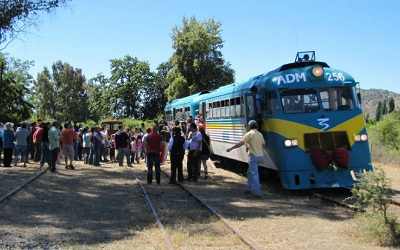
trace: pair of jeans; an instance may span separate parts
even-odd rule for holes
[[[55,148],[52,150],[50,150],[51,154],[51,163],[49,169],[52,173],[53,172],[56,170],[56,163],[58,156],[59,152],[59,148]]]
[[[100,152],[101,148],[101,144],[100,147],[96,147],[96,145],[93,149],[93,160],[94,166],[100,166],[100,160],[101,156]]]
[[[95,146],[91,145],[88,159],[88,163],[89,165],[93,165],[94,161],[94,147]]]
[[[248,179],[247,183],[246,190],[250,191],[255,195],[261,195],[261,194],[258,169],[259,164],[263,163],[263,156],[256,156],[250,155],[249,158],[249,167],[247,173]]]
[[[50,151],[49,147],[50,143],[48,142],[42,141],[41,144],[41,153],[40,164],[43,165],[46,163],[50,166],[51,166],[50,159]]]
[[[188,179],[198,180],[197,179],[199,174],[199,170],[200,158],[201,153],[199,150],[195,156],[195,154],[196,150],[190,150],[188,156],[187,163]]]
[[[118,148],[118,154],[119,166],[123,166],[123,161],[125,155],[127,159],[127,164],[130,168],[131,166],[130,152],[129,147],[124,147],[126,148]]]
[[[155,167],[156,177],[156,181],[159,185],[160,181],[161,172],[160,165],[160,155],[159,153],[155,153],[151,152],[147,154],[147,162],[146,160],[148,172],[147,175],[147,183],[152,183],[153,175],[153,164]]]

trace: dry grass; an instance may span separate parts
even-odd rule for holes
[[[1,205],[0,224],[0,248],[45,249],[167,249],[160,231],[156,226],[148,206],[137,183],[132,176],[132,170],[144,181],[146,169],[143,163],[131,169],[117,167],[117,164],[108,164],[102,169],[87,166],[77,163],[77,171],[67,171],[60,168],[58,174],[47,173],[24,190]],[[353,228],[354,224],[353,213],[316,199],[294,192],[278,189],[270,185],[263,186],[263,199],[253,199],[243,194],[246,179],[228,171],[210,168],[208,180],[201,180],[197,183],[184,183],[191,189],[215,208],[258,246],[263,249],[384,249],[367,242],[361,242]],[[178,186],[167,184],[169,179],[163,175],[161,185],[145,186],[176,249],[249,249],[241,241],[188,195],[181,191]],[[26,170],[20,169],[2,170],[0,188],[2,194],[17,182],[11,176],[18,176],[23,171],[34,172],[37,166],[31,164]],[[398,184],[399,168],[389,167],[389,175]],[[163,169],[169,171],[167,164]]]

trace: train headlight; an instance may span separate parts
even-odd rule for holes
[[[296,139],[286,139],[284,142],[285,147],[294,147],[298,146],[298,140]]]
[[[312,69],[312,72],[313,76],[317,77],[321,77],[323,75],[324,71],[323,67],[319,65],[315,65]]]
[[[367,141],[368,139],[368,135],[366,134],[358,134],[354,135],[355,142],[356,141]]]

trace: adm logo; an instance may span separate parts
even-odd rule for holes
[[[331,126],[327,123],[329,122],[329,118],[321,118],[316,121],[318,121],[320,126],[322,126],[322,129],[320,130],[325,130],[329,128]]]

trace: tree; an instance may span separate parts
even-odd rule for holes
[[[21,32],[26,32],[27,28],[31,26],[36,25],[39,17],[42,12],[50,12],[56,8],[65,5],[68,0],[8,0],[6,1],[1,1],[0,6],[1,6],[0,15],[0,44],[1,44],[8,40],[12,40],[16,38]]]
[[[56,118],[57,110],[56,106],[58,93],[57,93],[53,83],[51,74],[47,67],[43,67],[45,68],[38,74],[37,79],[35,86],[35,98],[37,101],[36,112],[37,110],[37,116],[42,118],[42,119],[46,120],[50,118]]]
[[[184,17],[181,28],[174,26],[172,36],[174,52],[171,59],[173,66],[172,70],[167,74],[167,80],[170,85],[165,91],[169,101],[196,93],[208,89],[214,89],[234,81],[234,70],[230,68],[230,63],[226,63],[222,56],[221,50],[223,46],[223,42],[220,35],[221,31],[221,22],[216,22],[212,19],[203,22],[199,22],[193,17],[189,20]]]
[[[103,75],[99,73],[96,77],[92,78],[89,82],[89,88],[88,92],[89,98],[89,106],[90,116],[89,118],[93,120],[97,123],[102,119],[112,116],[111,108],[112,98],[111,94],[112,94],[110,87],[110,80]]]
[[[376,111],[376,120],[377,122],[380,121],[381,118],[383,114],[382,113],[382,102],[380,101],[379,100],[378,105]]]
[[[172,67],[172,63],[170,61],[162,63],[158,66],[156,76],[155,74],[154,84],[150,84],[143,86],[144,90],[144,95],[143,102],[141,108],[141,119],[152,119],[156,118],[160,114],[162,114],[165,106],[167,102],[167,98],[165,94],[165,90],[167,89],[169,85],[166,79],[167,74],[171,71]]]
[[[150,70],[149,62],[140,61],[136,58],[127,55],[122,59],[117,59],[111,60],[111,80],[110,87],[112,90],[111,96],[112,100],[112,106],[113,112],[116,117],[121,117],[140,118],[139,109],[140,111],[140,104],[144,95],[144,89],[143,87],[154,83],[154,75]]]
[[[388,105],[389,107],[388,113],[392,113],[395,109],[395,102],[393,97],[390,97]]]
[[[398,110],[397,110],[392,112],[392,113],[385,116],[384,117],[376,126],[376,130],[378,135],[378,140],[383,144],[388,146],[389,147],[398,151],[400,148],[400,122],[399,124],[400,116],[400,111]]]
[[[381,112],[382,116],[387,114],[388,112],[387,106],[387,102],[385,99],[382,105],[382,111]]]
[[[55,119],[61,121],[85,121],[90,116],[88,107],[89,105],[88,88],[85,77],[79,68],[74,68],[70,65],[61,61],[58,61],[52,65],[52,73],[46,67],[38,76],[35,88],[35,97],[39,104],[37,108],[37,114],[45,119]]]
[[[54,82],[54,86],[57,91],[57,101],[56,105],[57,111],[56,119],[62,121],[85,121],[89,115],[88,109],[88,105],[87,86],[85,77],[82,73],[82,70],[78,68],[74,69],[72,66],[67,63],[65,63],[58,61],[52,65],[52,73]]]
[[[28,72],[33,63],[29,61],[23,61],[12,58],[6,58],[4,54],[0,54],[0,121],[5,121],[20,122],[27,119],[31,116],[33,105],[27,100],[30,96],[29,92],[29,88],[32,82],[32,76]]]

